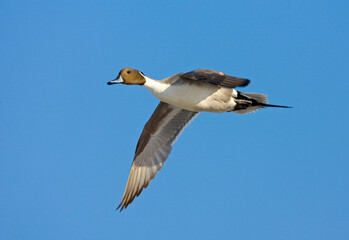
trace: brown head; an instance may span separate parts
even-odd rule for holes
[[[110,85],[120,83],[130,85],[143,85],[145,82],[146,81],[144,75],[139,71],[135,69],[131,68],[125,68],[121,70],[116,78],[116,79],[113,80],[108,82],[107,84]]]

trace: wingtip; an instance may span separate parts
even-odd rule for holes
[[[123,207],[122,204],[123,202],[121,202],[115,210],[116,211],[119,210],[121,212],[123,210]],[[120,207],[121,207],[121,210]],[[121,206],[122,206],[122,207]],[[120,210],[119,209],[120,209]]]
[[[245,82],[243,86],[248,86],[249,85],[251,81],[249,79],[245,79]]]
[[[251,80],[243,78],[240,78],[240,82],[237,87],[245,87],[249,85],[251,81]]]

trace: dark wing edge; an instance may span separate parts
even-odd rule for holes
[[[121,211],[131,204],[135,197],[139,196],[143,189],[147,187],[152,179],[156,176],[157,172],[161,169],[172,149],[172,145],[176,140],[183,130],[193,119],[198,113],[182,109],[163,102],[160,102],[156,109],[146,124],[143,130],[137,145],[135,155],[126,186],[122,199],[117,209]]]
[[[228,88],[243,87],[247,86],[250,82],[250,80],[248,79],[240,78],[227,75],[221,72],[216,71],[208,69],[198,69],[193,71],[185,73],[180,77],[183,79],[199,81],[202,81]]]

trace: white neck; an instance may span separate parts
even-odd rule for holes
[[[163,83],[160,81],[155,80],[145,76],[146,81],[144,85],[148,90],[158,98],[161,100],[160,97],[162,92],[166,90],[169,86],[168,84]]]

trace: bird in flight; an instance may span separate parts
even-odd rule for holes
[[[248,79],[233,77],[217,71],[206,69],[199,69],[188,72],[176,74],[162,80],[155,80],[146,76],[141,72],[132,68],[123,68],[115,79],[106,83],[109,85],[115,84],[138,85],[144,86],[156,97],[161,101],[150,118],[145,125],[137,144],[133,161],[123,197],[117,209],[123,210],[148,186],[150,182],[161,168],[171,152],[173,144],[184,128],[201,112],[211,112],[215,113],[228,112],[234,112],[239,114],[243,114],[255,111],[261,108],[270,107],[289,108],[288,106],[272,105],[267,103],[267,96],[263,94],[249,93],[242,93],[233,88],[246,86],[251,82]]]

